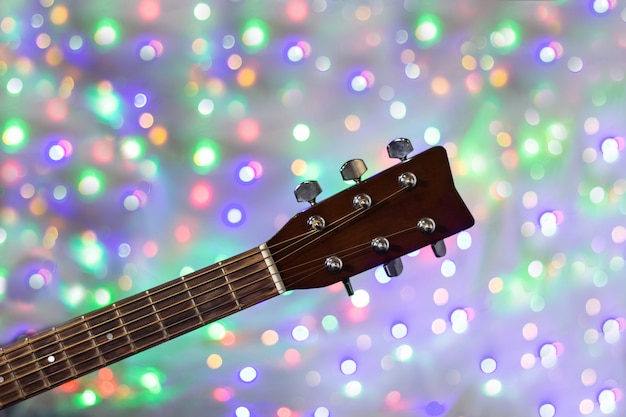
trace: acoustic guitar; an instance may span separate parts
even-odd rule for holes
[[[297,201],[306,202],[311,206],[294,216],[268,241],[247,251],[89,313],[24,338],[0,348],[0,410],[128,357],[288,291],[323,287],[342,281],[350,296],[353,292],[350,277],[382,264],[389,276],[399,275],[402,270],[401,256],[430,244],[436,256],[445,256],[444,239],[472,226],[475,220],[455,188],[446,151],[443,147],[433,147],[411,158],[412,146],[408,139],[397,138],[386,147],[390,157],[400,159],[399,163],[367,179],[361,179],[367,167],[361,159],[350,160],[341,167],[342,179],[356,183],[343,191],[319,203],[315,200],[322,190],[316,181],[305,181],[295,189]]]

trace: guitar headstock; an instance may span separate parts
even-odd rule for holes
[[[305,182],[295,189],[298,201],[308,201],[312,206],[293,217],[274,237],[267,242],[287,290],[323,287],[343,281],[349,294],[353,291],[348,278],[382,264],[389,276],[398,275],[402,269],[400,256],[431,244],[436,256],[445,256],[444,239],[472,226],[474,219],[455,188],[446,151],[443,147],[433,147],[409,159],[406,155],[413,150],[410,142],[403,138],[392,141],[388,147],[390,157],[398,158],[401,162],[361,182],[361,177],[366,168],[362,160],[350,160],[340,169],[344,180],[355,180],[355,185],[319,203],[314,202],[321,189],[314,181]]]

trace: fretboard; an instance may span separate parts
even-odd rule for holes
[[[11,405],[152,347],[275,296],[285,290],[266,245],[262,246],[194,272],[42,332],[30,336],[0,349],[0,409]]]

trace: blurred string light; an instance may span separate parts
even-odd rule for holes
[[[98,275],[104,267],[106,259],[106,251],[104,246],[97,238],[93,232],[85,232],[79,237],[74,237],[71,241],[71,252],[76,262],[89,272]]]
[[[90,389],[87,389],[75,397],[75,404],[80,408],[85,408],[90,407],[95,405],[99,402],[99,398],[96,392]]]
[[[7,82],[6,87],[7,91],[10,95],[15,96],[19,95],[22,91],[23,87],[23,83],[21,79],[17,77],[13,77]]]
[[[125,159],[134,160],[141,158],[144,154],[146,145],[144,139],[138,136],[132,136],[128,137],[125,137],[120,140],[120,150],[122,155]]]
[[[193,14],[196,19],[200,21],[205,21],[209,19],[211,15],[211,6],[206,3],[200,2],[195,5],[193,10]]]
[[[490,35],[490,44],[499,51],[505,53],[507,53],[515,49],[519,46],[522,36],[519,24],[514,21],[507,20],[500,23],[496,29]]]
[[[220,149],[217,142],[209,139],[203,139],[198,141],[193,151],[192,159],[194,170],[200,174],[205,174],[217,166],[220,159]]]
[[[111,83],[107,81],[103,81],[96,86],[87,89],[87,102],[91,110],[99,117],[103,120],[117,126],[122,122],[122,101],[118,93],[115,92]]]
[[[296,141],[301,142],[307,141],[310,137],[311,131],[310,132],[310,128],[307,124],[301,123],[297,123],[294,127],[292,131],[293,136]]]
[[[561,58],[564,54],[564,49],[561,43],[556,41],[552,41],[545,45],[540,46],[538,52],[538,56],[540,61],[546,63],[550,63],[556,60]]]
[[[539,417],[554,417],[556,414],[556,409],[554,405],[550,403],[544,403],[546,404],[542,404],[539,408]]]
[[[51,144],[48,149],[47,155],[50,161],[55,162],[60,162],[68,158],[72,155],[73,151],[73,146],[70,141],[65,139],[61,139],[57,141],[55,141]]]
[[[28,130],[27,125],[22,119],[13,118],[6,121],[3,128],[2,135],[2,148],[8,153],[13,153],[17,152],[25,146],[28,142]]]
[[[254,53],[264,48],[269,43],[269,27],[264,21],[257,19],[252,19],[245,23],[241,37],[242,42],[247,48],[249,52]]]
[[[375,84],[375,76],[371,71],[367,70],[362,70],[355,73],[350,77],[350,86],[351,90],[357,93],[361,93],[368,89],[372,88]]]
[[[162,378],[159,371],[154,370],[149,370],[140,375],[140,384],[149,391],[154,394],[159,394],[162,390],[161,382]]]
[[[3,268],[0,268],[0,301],[1,301],[5,298],[6,294],[7,284],[7,270]],[[6,232],[4,229],[0,228],[0,245],[2,245],[6,239]]]
[[[245,222],[246,218],[246,213],[242,207],[237,204],[229,204],[223,211],[222,216],[224,223],[230,226],[239,226]]]
[[[163,56],[164,52],[164,46],[160,41],[156,40],[152,40],[147,43],[141,46],[138,53],[140,58],[144,61],[151,61],[155,59]]]
[[[101,171],[93,169],[86,169],[80,174],[78,178],[77,189],[80,195],[92,198],[100,196],[104,192],[105,186],[105,176]]]
[[[189,201],[192,207],[199,209],[205,209],[211,205],[214,197],[214,193],[213,188],[209,182],[203,181],[197,181],[192,187],[190,191],[189,197]]]
[[[435,14],[423,14],[417,20],[415,26],[414,34],[420,45],[428,47],[438,42],[441,37],[442,25],[441,21]]]
[[[309,42],[302,40],[296,42],[290,43],[286,46],[284,53],[287,61],[294,63],[298,63],[310,57],[312,52],[312,48]]]
[[[494,397],[499,396],[502,392],[502,384],[500,380],[496,379],[491,379],[484,383],[484,384],[482,388],[485,395],[492,397]]]
[[[147,21],[152,21],[156,20],[159,16],[161,11],[161,5],[159,0],[141,0],[138,5],[138,13],[142,20]]]
[[[302,325],[297,325],[292,331],[292,338],[298,342],[302,342],[308,339],[310,334],[309,330],[306,326]]]
[[[355,398],[361,395],[363,389],[362,385],[359,381],[353,380],[344,385],[343,390],[344,395],[349,398]]]
[[[103,19],[97,23],[95,29],[93,37],[96,44],[100,46],[106,47],[110,47],[115,46],[120,42],[121,32],[121,28],[120,24],[116,21],[112,19]]]
[[[240,370],[239,375],[240,380],[245,383],[251,383],[257,378],[258,374],[257,370],[254,367],[248,366]]]
[[[617,0],[592,0],[591,2],[592,10],[599,15],[604,14],[615,8],[617,5]]]
[[[237,171],[237,178],[241,183],[246,184],[250,184],[255,180],[260,178],[263,174],[263,166],[257,161],[251,161],[241,165]]]

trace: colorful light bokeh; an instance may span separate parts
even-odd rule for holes
[[[62,322],[264,243],[300,209],[291,192],[302,180],[318,180],[324,189],[320,201],[348,187],[337,172],[344,161],[362,157],[369,168],[365,178],[398,162],[387,159],[385,144],[395,137],[409,137],[417,151],[443,145],[448,152],[457,187],[476,219],[476,226],[447,239],[448,254],[439,260],[427,247],[404,256],[404,274],[390,279],[380,266],[353,279],[354,295],[349,299],[341,283],[323,289],[290,292],[31,399],[6,411],[7,416],[109,416],[200,415],[248,417],[414,416],[618,416],[626,414],[626,316],[624,275],[626,252],[626,94],[626,5],[617,0],[461,2],[336,2],[325,0],[252,1],[138,0],[132,1],[2,0],[0,12],[0,344]]]

